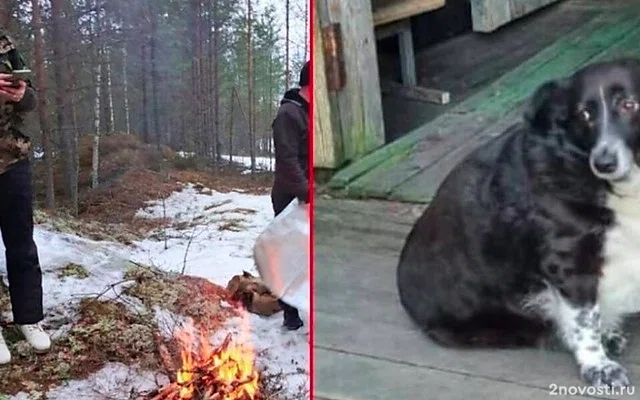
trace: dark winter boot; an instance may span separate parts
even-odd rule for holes
[[[281,300],[279,300],[279,303],[282,308],[284,312],[284,321],[283,326],[288,330],[293,331],[297,330],[304,325],[300,317],[297,309],[287,304]]]

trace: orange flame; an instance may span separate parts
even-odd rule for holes
[[[215,349],[211,347],[204,333],[200,331],[199,340],[196,340],[193,328],[187,328],[177,332],[176,337],[181,346],[182,367],[177,373],[177,382],[180,387],[179,398],[189,400],[194,398],[197,390],[212,394],[223,390],[227,400],[254,400],[258,391],[258,385],[259,375],[254,366],[255,359],[253,349],[249,346],[244,345],[232,344],[230,334],[224,341],[221,346]]]

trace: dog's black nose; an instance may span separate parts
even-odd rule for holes
[[[597,171],[604,174],[612,173],[616,170],[618,165],[618,161],[617,156],[615,152],[605,150],[598,153],[594,159],[594,166]]]

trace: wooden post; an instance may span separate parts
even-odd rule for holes
[[[319,58],[315,59],[316,80],[314,88],[314,102],[320,100],[314,119],[323,121],[314,121],[314,125],[321,128],[315,135],[314,150],[315,167],[333,169],[369,153],[384,144],[384,128],[376,47],[374,35],[371,0],[316,0],[315,5],[317,18],[320,29],[313,29],[317,32],[332,24],[337,24],[341,31],[342,60],[345,68],[345,86],[334,92],[327,91],[328,107],[322,103],[323,90],[326,90],[326,73],[323,81],[317,70],[326,68],[326,58],[319,64]],[[322,51],[323,45],[317,41],[316,35],[314,45],[315,51]]]
[[[333,107],[330,102],[325,67],[326,63],[323,50],[324,44],[317,11],[313,13],[313,19],[312,23],[314,24],[313,35],[314,44],[313,48],[314,66],[313,95],[314,119],[313,123],[314,129],[313,133],[314,155],[314,167],[319,168],[333,169],[338,167],[343,162],[341,128],[339,122],[336,117],[337,113],[337,108]],[[314,5],[317,9],[317,0]]]

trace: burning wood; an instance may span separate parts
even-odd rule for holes
[[[182,364],[171,383],[149,395],[147,400],[259,400],[259,375],[254,366],[254,353],[251,348],[233,344],[229,334],[220,346],[213,349],[204,335],[200,333],[200,340],[195,340],[194,335],[189,331],[185,330],[175,335],[181,348],[181,356]]]

